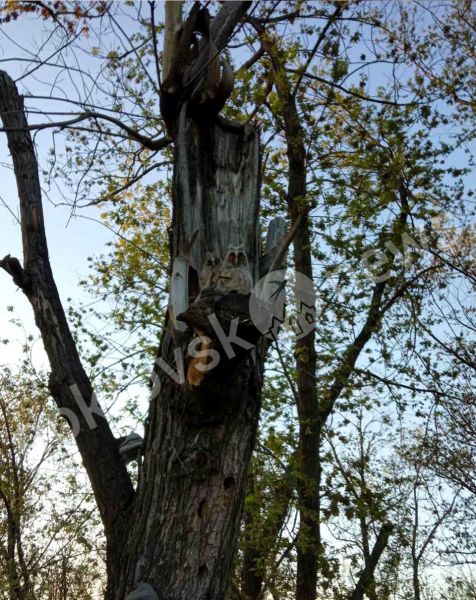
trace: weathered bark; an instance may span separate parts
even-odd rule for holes
[[[23,101],[10,77],[5,72],[0,72],[0,115],[7,133],[8,144],[12,158],[19,196],[23,249],[23,267],[17,259],[7,256],[0,263],[26,295],[33,309],[36,323],[41,332],[43,343],[51,366],[50,391],[59,409],[68,419],[72,426],[77,427],[76,440],[84,465],[89,477],[105,529],[108,547],[108,574],[113,579],[117,577],[118,553],[126,519],[128,508],[133,497],[133,489],[128,473],[118,454],[117,444],[106,420],[99,409],[90,414],[86,408],[93,406],[95,401],[91,384],[83,368],[66,319],[49,261],[43,216],[40,185],[36,157],[24,110]],[[84,405],[81,411],[76,395],[83,399]]]
[[[133,525],[125,557],[126,580],[120,582],[117,592],[118,599],[142,582],[149,582],[161,597],[170,600],[188,600],[192,598],[224,599],[229,584],[245,490],[247,470],[256,433],[260,406],[262,357],[259,349],[248,350],[234,345],[235,358],[228,358],[215,337],[213,344],[221,356],[219,366],[207,373],[199,386],[192,386],[185,380],[176,381],[159,369],[160,392],[151,402],[144,460],[133,518]],[[161,346],[160,355],[175,371],[176,349],[186,372],[189,359],[185,350],[193,334],[193,324],[207,320],[203,302],[189,305],[196,296],[195,282],[208,250],[223,257],[230,245],[243,244],[256,276],[258,272],[259,247],[257,230],[259,175],[259,147],[257,134],[249,128],[228,128],[218,124],[199,123],[191,118],[186,104],[182,110],[177,132],[174,182],[174,207],[172,243],[172,278],[185,279],[180,285],[174,284],[170,304],[170,321]],[[205,303],[209,312],[214,312],[228,334],[226,326],[238,311],[232,304],[240,305],[240,299],[212,298]],[[177,320],[179,310],[186,313],[182,318],[192,327],[187,328]],[[238,334],[254,329],[238,328]]]
[[[169,56],[165,56],[167,76],[161,87],[161,110],[164,121],[171,136],[175,138],[178,118],[184,103],[193,100],[190,105],[204,120],[214,119],[225,103],[233,87],[234,73],[227,63],[220,61],[220,52],[225,46],[239,21],[251,4],[249,1],[232,1],[224,3],[215,18],[211,19],[207,9],[202,7],[197,3],[193,6],[181,30],[180,36],[173,42],[175,54],[171,62]],[[202,39],[198,44],[195,32],[201,33]]]
[[[180,29],[182,22],[182,10],[183,0],[177,0],[173,1],[167,0],[164,6],[165,19],[164,20],[164,35],[162,59],[162,73],[164,81],[168,78],[177,48]]]

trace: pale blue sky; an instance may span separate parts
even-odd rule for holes
[[[79,216],[71,216],[71,209],[66,206],[53,206],[62,202],[60,191],[51,188],[43,197],[43,202],[51,263],[63,302],[70,296],[77,301],[85,296],[78,286],[79,280],[87,274],[87,257],[104,251],[105,243],[114,238],[113,234],[100,224],[90,219],[99,219],[99,209],[94,207],[80,210]],[[0,338],[10,338],[16,342],[5,346],[0,344],[0,365],[15,366],[20,356],[25,334],[32,334],[37,338],[38,332],[33,320],[31,308],[26,299],[3,269],[0,273]],[[23,16],[18,21],[0,25],[0,69],[6,70],[14,79],[31,66],[26,62],[11,61],[11,57],[26,56],[39,49],[46,38],[47,29],[40,20]],[[10,254],[21,259],[22,255],[20,227],[11,213],[18,214],[18,197],[5,135],[0,134],[0,257]],[[18,84],[20,91],[25,92],[24,83],[36,94],[48,93],[51,80],[58,75],[58,70],[44,67]],[[36,134],[35,141],[40,165],[45,165],[48,152],[52,144],[51,129]],[[33,355],[38,366],[47,367],[44,354],[39,342]],[[63,75],[58,83],[67,95],[71,91],[71,99],[78,96]],[[19,318],[24,325],[24,332],[8,323],[13,316]],[[81,66],[89,68],[89,61],[84,53]],[[41,56],[45,59],[51,50],[43,49]],[[6,307],[12,304],[15,309],[14,313],[7,312]],[[43,121],[42,117],[32,116],[29,121]],[[41,101],[34,101],[34,106],[41,109]],[[88,41],[91,46],[95,43],[93,35]],[[97,66],[91,62],[92,70]]]
[[[98,209],[93,208],[84,209],[79,217],[70,218],[70,209],[64,206],[54,207],[51,203],[44,201],[45,216],[51,262],[56,280],[63,302],[70,296],[77,300],[83,293],[78,287],[78,281],[87,274],[87,257],[103,251],[105,243],[113,238],[113,234],[97,222],[84,218],[85,215],[98,219]],[[0,364],[14,366],[20,355],[23,333],[9,323],[12,313],[7,312],[6,307],[12,304],[15,308],[15,315],[21,319],[28,334],[39,335],[32,317],[32,310],[22,292],[18,290],[3,269],[0,273],[0,338],[16,338],[19,342],[5,346],[0,345]],[[21,258],[22,254],[20,227],[10,212],[2,203],[0,207],[0,257],[10,254]],[[16,215],[18,210],[17,192],[9,157],[5,136],[0,137],[0,163],[1,198]],[[39,138],[40,142],[37,146],[39,155],[46,153],[49,147],[47,134]],[[35,356],[44,367],[46,364],[39,351]],[[59,202],[61,198],[53,198]]]

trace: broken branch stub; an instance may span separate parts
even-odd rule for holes
[[[215,19],[211,18],[207,9],[195,2],[186,20],[182,24],[180,7],[168,7],[166,11],[166,36],[163,55],[164,80],[161,90],[161,111],[169,134],[174,138],[177,130],[177,121],[184,103],[189,102],[191,109],[202,119],[212,122],[221,110],[232,91],[234,80],[234,70],[220,54],[251,2],[228,2],[223,4]]]

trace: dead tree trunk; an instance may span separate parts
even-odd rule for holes
[[[60,301],[48,257],[37,163],[21,97],[8,75],[0,73],[0,111],[13,160],[20,201],[24,255],[23,264],[8,255],[0,263],[30,300],[51,366],[51,393],[72,427],[105,526],[108,564],[108,600],[183,600],[198,599],[223,600],[229,583],[241,516],[248,467],[259,419],[262,368],[265,346],[249,317],[249,290],[260,272],[258,222],[259,200],[259,141],[256,131],[217,119],[217,114],[230,91],[230,70],[218,56],[250,2],[227,2],[211,23],[207,11],[195,4],[178,40],[176,56],[162,90],[162,112],[175,143],[174,203],[171,248],[171,289],[168,324],[163,334],[146,431],[145,453],[135,494],[107,422],[94,397],[91,384],[83,368]],[[226,266],[226,276],[220,271],[221,285],[204,285],[200,278],[209,253]],[[199,47],[190,52],[190,44],[196,44],[195,31],[202,35]],[[210,355],[216,368],[208,370]],[[190,357],[189,344],[193,346],[195,356]]]
[[[196,302],[198,274],[208,251],[223,258],[229,246],[244,245],[254,271],[258,266],[258,239],[257,234],[259,151],[257,134],[246,128],[229,128],[216,124],[198,123],[183,106],[177,132],[174,186],[173,255],[169,322],[159,355],[176,372],[183,364],[182,377],[173,378],[158,367],[156,386],[160,389],[151,402],[144,461],[126,559],[126,580],[120,584],[118,598],[126,591],[148,581],[167,600],[198,598],[223,599],[229,582],[244,498],[247,470],[255,438],[260,408],[261,354],[256,348],[248,349],[257,339],[255,329],[246,324],[247,297],[239,294],[230,295],[212,294],[205,300]],[[194,385],[190,380],[191,359],[187,352],[188,343],[203,329],[220,357],[219,364]],[[207,315],[215,315],[227,336],[234,318],[242,346],[234,344],[224,349]],[[179,321],[181,312],[188,325]]]
[[[193,598],[224,599],[229,584],[242,511],[248,468],[259,419],[263,353],[258,334],[249,317],[249,292],[259,273],[259,138],[254,130],[215,118],[230,91],[226,64],[219,61],[218,52],[249,3],[229,2],[210,25],[208,13],[195,5],[183,27],[162,89],[161,110],[175,144],[169,314],[158,357],[148,420],[143,468],[141,472],[129,539],[124,555],[124,577],[117,583],[117,599],[132,589],[138,593],[151,585],[161,599],[186,600]],[[190,62],[190,45],[196,30],[203,35],[199,55]],[[249,284],[249,289],[236,282],[236,289],[233,280],[240,272]],[[235,259],[243,257],[239,267]]]
[[[29,132],[22,99],[14,83],[6,73],[0,71],[0,115],[7,133],[8,144],[12,157],[17,185],[20,207],[23,249],[23,265],[15,258],[8,255],[0,261],[0,267],[10,274],[15,284],[24,292],[32,307],[36,323],[40,331],[51,369],[49,385],[51,394],[62,414],[67,417],[76,437],[76,441],[86,471],[90,481],[104,526],[107,542],[107,561],[108,575],[113,579],[117,578],[118,557],[121,537],[134,491],[126,468],[119,458],[117,443],[94,395],[91,383],[81,363],[77,349],[67,322],[50,265],[43,216],[40,184],[34,146]]]

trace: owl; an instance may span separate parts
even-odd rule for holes
[[[244,294],[249,294],[253,285],[253,281],[251,272],[246,253],[242,245],[234,247],[230,246],[228,250],[224,261],[221,266],[216,286],[217,291],[222,294],[229,294],[233,293]]]
[[[204,264],[199,275],[200,293],[206,290],[211,290],[216,288],[217,282],[219,275],[222,261],[219,256],[211,252],[207,252]]]

